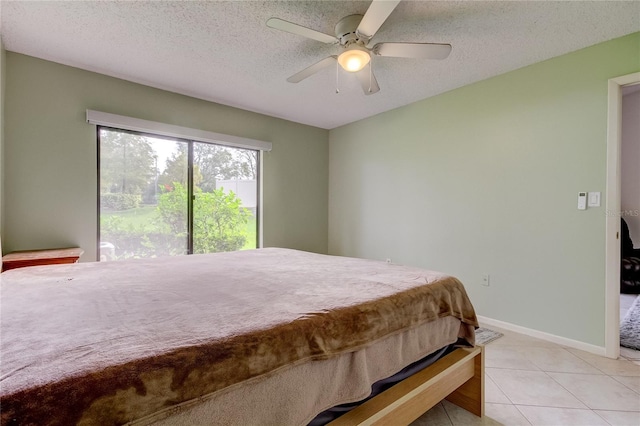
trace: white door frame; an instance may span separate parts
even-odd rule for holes
[[[640,72],[611,79],[608,82],[607,170],[606,183],[606,254],[605,277],[606,282],[605,291],[605,355],[610,358],[618,358],[620,354],[619,338],[620,286],[620,242],[619,237],[620,229],[621,195],[620,154],[621,146],[622,98],[621,87],[636,84],[640,83]]]

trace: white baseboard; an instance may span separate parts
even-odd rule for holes
[[[598,346],[563,337],[513,324],[506,322],[478,315],[477,317],[479,322],[491,326],[502,328],[506,330],[512,331],[532,337],[551,342],[557,344],[595,354],[601,356],[605,356],[605,347]]]

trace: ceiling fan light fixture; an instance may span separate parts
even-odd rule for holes
[[[342,53],[338,56],[338,62],[342,67],[345,70],[349,72],[356,72],[362,70],[370,61],[370,55],[365,49],[361,47],[356,45],[351,47],[347,50]]]

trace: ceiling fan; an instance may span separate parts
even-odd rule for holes
[[[388,42],[378,43],[370,47],[368,43],[400,2],[400,0],[373,0],[365,15],[350,15],[341,19],[335,26],[335,36],[330,35],[277,18],[270,18],[266,23],[268,27],[299,35],[328,44],[339,44],[344,50],[338,55],[330,56],[289,77],[287,81],[293,83],[297,83],[318,72],[333,65],[337,62],[343,69],[356,75],[366,95],[377,93],[380,89],[371,67],[371,56],[435,59],[443,59],[447,58],[452,48],[450,44],[426,43],[408,43]],[[369,70],[363,69],[369,63]]]

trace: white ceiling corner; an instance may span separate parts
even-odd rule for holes
[[[341,71],[339,81],[340,93],[336,95],[336,70],[326,69],[297,84],[287,83],[285,78],[326,57],[339,52],[339,48],[269,28],[264,23],[271,17],[276,17],[331,34],[334,26],[343,16],[367,11],[370,1],[2,1],[0,27],[3,43],[8,50],[232,106],[323,128],[330,129],[512,70],[640,30],[640,1],[402,1],[372,40],[452,43],[453,49],[450,57],[443,61],[373,57],[373,69],[381,88],[380,92],[366,97],[353,77]]]

